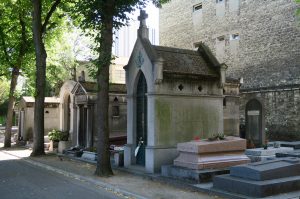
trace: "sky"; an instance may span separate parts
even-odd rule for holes
[[[129,57],[134,46],[137,36],[137,29],[139,28],[139,24],[138,17],[140,13],[140,10],[136,10],[130,17],[131,19],[129,23],[129,26],[126,26],[120,29],[115,35],[113,51],[113,54],[118,56],[121,57]],[[149,4],[148,5],[145,10],[148,15],[146,22],[149,29],[149,39],[152,44],[158,45],[159,43],[159,9],[154,6],[155,5]]]

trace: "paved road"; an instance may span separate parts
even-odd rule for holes
[[[71,178],[59,174],[39,167],[36,167],[24,161],[7,154],[0,151],[0,198],[3,199],[119,199],[125,197],[119,196],[114,193],[97,186]]]

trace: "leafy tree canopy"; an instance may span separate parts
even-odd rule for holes
[[[33,57],[32,34],[31,27],[31,8],[29,3],[23,0],[19,0],[15,1],[11,0],[2,0],[0,3],[0,67],[0,75],[10,78],[11,72],[10,72],[13,67],[17,67],[22,70],[26,68],[31,66],[32,61]],[[26,43],[25,44],[25,55],[20,63],[20,57],[22,42]]]

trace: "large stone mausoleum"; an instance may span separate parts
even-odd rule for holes
[[[196,49],[202,41],[209,47],[220,62],[225,62],[228,67],[227,73],[229,77],[241,78],[240,103],[240,118],[245,127],[242,131],[243,137],[250,139],[257,145],[264,143],[265,127],[273,134],[280,134],[299,133],[300,125],[300,54],[299,48],[300,44],[299,17],[295,14],[300,5],[293,0],[263,0],[191,0],[172,0],[161,7],[160,12],[160,44],[166,46],[190,49]]]
[[[215,134],[224,132],[223,117],[223,91],[225,83],[225,78],[226,64],[220,64],[205,45],[200,45],[198,50],[189,50],[152,45],[148,38],[148,31],[145,20],[148,14],[141,10],[140,21],[140,27],[138,31],[138,36],[132,53],[127,66],[125,66],[126,74],[127,96],[127,144],[125,147],[125,166],[130,166],[135,164],[145,166],[146,172],[154,172],[160,170],[161,164],[170,164],[178,154],[176,147],[177,143],[189,141],[196,137],[205,138]]]

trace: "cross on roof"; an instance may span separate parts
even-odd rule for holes
[[[145,10],[140,10],[140,17],[139,15],[138,19],[140,22],[140,27],[145,26],[146,26],[146,20],[148,17],[148,15]]]

